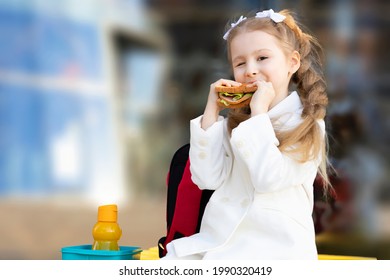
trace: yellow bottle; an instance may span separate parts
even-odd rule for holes
[[[117,205],[104,205],[98,207],[98,222],[94,225],[92,233],[94,238],[94,242],[92,248],[94,250],[113,250],[115,251],[119,250],[118,240],[119,240],[122,234],[122,231],[117,222]]]

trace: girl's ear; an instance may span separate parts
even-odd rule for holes
[[[299,68],[301,64],[300,57],[300,55],[298,51],[293,51],[290,58],[290,70],[289,72],[291,75],[295,73]]]

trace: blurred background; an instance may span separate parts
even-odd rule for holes
[[[210,84],[219,78],[231,76],[222,37],[227,23],[244,13],[271,8],[277,10],[288,8],[295,12],[300,20],[319,40],[326,52],[325,70],[330,104],[327,119],[330,145],[330,160],[337,172],[331,173],[335,192],[324,200],[320,180],[315,182],[316,200],[313,217],[316,227],[319,253],[369,256],[381,259],[390,259],[390,195],[389,174],[390,106],[389,1],[347,0],[308,1],[198,0],[0,0],[0,222],[0,259],[61,259],[61,247],[93,243],[92,229],[97,217],[97,206],[114,203],[119,206],[118,220],[123,232],[120,244],[128,246],[154,247],[161,236],[165,235],[166,177],[173,153],[189,140],[189,121],[203,112]]]

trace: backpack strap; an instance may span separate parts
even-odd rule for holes
[[[169,172],[167,178],[167,219],[167,234],[159,240],[158,244],[159,250],[159,256],[161,257],[166,255],[166,245],[173,240],[179,238],[193,235],[199,231],[201,222],[205,207],[208,203],[209,199],[213,192],[212,190],[200,190],[197,185],[193,182],[191,178],[189,154],[190,144],[186,144],[176,151],[172,159]]]
[[[192,182],[191,178],[190,165],[190,161],[188,160],[183,173],[182,179],[179,184],[177,190],[177,195],[171,223],[168,228],[168,232],[165,240],[163,245],[164,249],[164,255],[166,254],[165,247],[169,242],[175,239],[182,237],[189,236],[197,232],[198,222],[200,210],[200,203],[202,196],[202,191]]]
[[[167,205],[166,209],[167,213],[166,219],[167,223],[167,229],[169,230],[171,226],[176,206],[177,194],[180,183],[183,177],[186,166],[188,161],[189,155],[190,144],[188,143],[179,148],[175,153],[172,158],[169,170],[167,177]]]

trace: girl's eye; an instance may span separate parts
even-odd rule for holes
[[[240,62],[236,64],[236,67],[239,67],[245,64],[244,62]]]
[[[260,56],[259,58],[258,56],[258,61],[261,61],[266,59],[269,57],[264,56]]]

